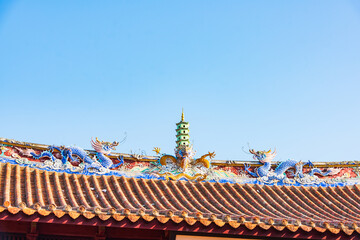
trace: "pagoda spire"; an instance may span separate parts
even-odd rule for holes
[[[177,126],[176,130],[177,133],[176,138],[177,138],[176,143],[177,144],[176,148],[182,148],[187,147],[190,145],[189,134],[189,123],[184,121],[184,112],[182,108],[182,110],[181,121],[175,125]]]

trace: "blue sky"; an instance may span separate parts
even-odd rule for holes
[[[121,140],[127,132],[127,140],[117,148],[117,152],[139,152],[143,150],[151,156],[153,147],[160,147],[163,152],[172,153],[175,146],[175,123],[180,120],[181,109],[185,108],[185,119],[190,122],[190,136],[199,157],[208,151],[215,151],[219,160],[250,160],[251,156],[243,152],[249,145],[258,150],[277,147],[278,160],[295,159],[307,161],[344,161],[359,160],[360,110],[360,1],[111,1],[0,1],[0,69],[1,103],[0,137],[46,144],[75,145],[90,149],[90,138],[96,136],[105,141]]]

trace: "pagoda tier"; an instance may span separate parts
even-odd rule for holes
[[[176,139],[177,148],[182,147],[186,147],[190,145],[189,128],[189,123],[184,121],[184,114],[182,111],[182,114],[181,121],[175,125],[177,126],[176,131],[177,132]]]

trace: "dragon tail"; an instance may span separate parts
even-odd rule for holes
[[[109,168],[113,168],[111,169],[116,168],[118,167],[124,163],[124,159],[123,156],[120,156],[120,159],[118,156],[118,159],[120,162],[116,164],[114,164]]]
[[[41,153],[37,155],[37,154],[31,152],[30,154],[34,157],[32,158],[39,159],[45,157],[47,157],[54,161],[55,159],[55,158],[51,152],[47,151],[45,151],[41,152]]]
[[[323,172],[319,169],[318,168],[314,168],[310,171],[309,175],[312,176],[315,174],[318,174],[322,176],[326,176],[330,174],[331,173],[333,172],[330,170],[330,169],[325,172]]]

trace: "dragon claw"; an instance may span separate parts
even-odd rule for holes
[[[212,159],[216,156],[215,152],[208,152],[209,158]]]
[[[52,152],[53,152],[53,151],[55,147],[56,146],[52,145],[48,147],[49,151]]]
[[[247,171],[248,171],[248,170],[250,167],[250,165],[245,163],[244,164],[244,170]]]
[[[151,151],[154,151],[156,154],[160,154],[161,149],[157,147],[153,147],[155,148]]]
[[[124,157],[122,156],[118,156],[117,160],[122,164],[124,163]]]
[[[304,165],[308,165],[310,167],[314,167],[314,165],[309,159],[308,162]]]

